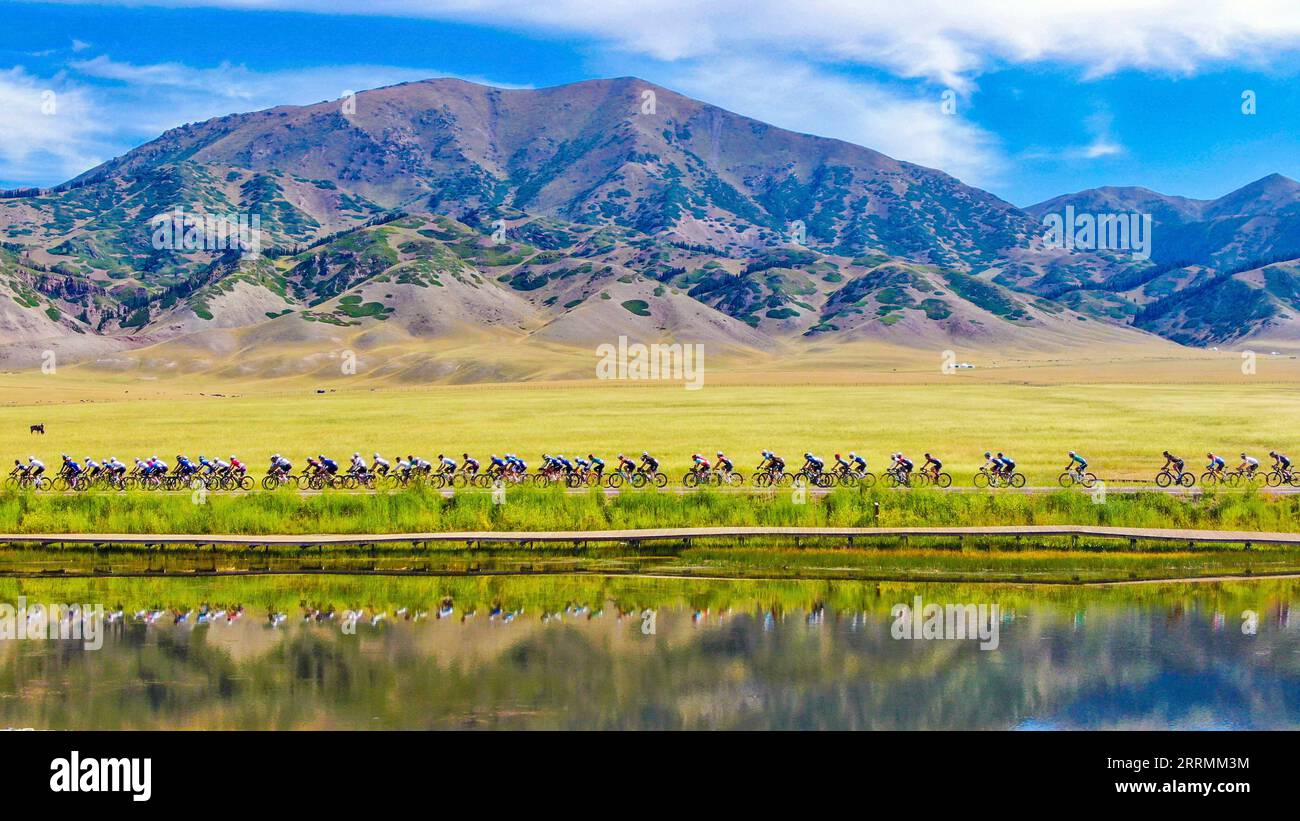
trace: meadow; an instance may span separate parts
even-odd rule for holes
[[[510,488],[498,504],[488,491],[461,491],[449,496],[426,488],[374,493],[325,492],[317,494],[257,491],[242,495],[143,492],[68,494],[0,491],[0,533],[145,533],[296,534],[503,530],[507,531],[584,530],[703,526],[943,526],[1080,524],[1084,525],[1275,531],[1300,531],[1300,496],[1231,491],[1188,497],[1156,493],[1108,494],[1102,504],[1078,488],[1039,494],[985,492],[953,493],[931,490],[894,491],[878,488],[838,488],[825,495],[801,497],[787,490],[745,493],[701,489],[685,493],[638,490],[609,496],[598,490],[570,494],[558,488]]]
[[[1025,369],[1025,379],[996,381],[980,377],[868,383],[800,382],[795,375],[730,383],[720,378],[695,392],[676,385],[580,382],[408,387],[338,385],[320,393],[303,385],[258,384],[219,391],[182,382],[56,382],[64,377],[0,377],[0,454],[9,459],[34,455],[53,465],[62,452],[81,458],[159,456],[171,462],[177,453],[226,457],[236,454],[259,473],[273,451],[302,464],[306,456],[324,453],[342,461],[353,453],[421,456],[517,453],[536,466],[541,453],[598,454],[610,462],[617,453],[656,455],[673,481],[683,473],[692,453],[726,452],[746,474],[758,463],[760,449],[774,450],[796,466],[806,450],[831,461],[835,453],[859,452],[877,473],[891,451],[903,451],[919,463],[927,451],[938,456],[959,486],[968,486],[987,449],[1014,456],[1031,485],[1054,485],[1071,449],[1084,454],[1102,479],[1150,480],[1161,465],[1160,451],[1167,448],[1199,467],[1210,450],[1233,460],[1244,450],[1264,460],[1270,448],[1300,454],[1300,384],[1248,380],[1096,383],[1042,379]],[[29,434],[29,424],[45,423],[47,436]]]

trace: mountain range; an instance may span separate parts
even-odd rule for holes
[[[367,366],[413,380],[518,377],[428,355],[472,340],[494,349],[587,347],[624,336],[650,341],[670,339],[775,355],[801,348],[865,340],[929,349],[990,346],[1059,349],[1080,345],[1213,345],[1248,341],[1296,346],[1300,336],[1300,183],[1274,174],[1213,201],[1171,197],[1141,188],[1099,187],[1021,209],[953,177],[849,143],[783,130],[630,77],[534,90],[499,89],[448,78],[360,92],[353,98],[232,115],[176,128],[55,188],[0,192],[0,362],[22,367],[49,350],[107,367],[137,367],[142,357],[184,368],[273,376],[322,366],[321,351],[345,345],[376,352]],[[1148,213],[1154,221],[1150,259],[1116,251],[1053,247],[1043,241],[1043,218],[1069,207],[1087,213]],[[189,214],[257,216],[261,253],[156,246],[153,219],[180,209]]]

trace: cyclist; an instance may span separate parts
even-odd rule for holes
[[[854,452],[850,451],[848,458],[851,468],[858,473],[865,473],[867,470],[867,463],[865,459]]]
[[[75,477],[83,471],[80,465],[65,454],[63,454],[63,462],[62,473],[69,477]]]
[[[486,472],[488,476],[496,477],[502,475],[507,471],[508,465],[507,461],[495,454],[490,455],[490,463]]]
[[[1065,470],[1081,477],[1088,466],[1087,460],[1072,450],[1068,452],[1069,460]]]
[[[107,466],[112,475],[117,479],[120,480],[124,477],[127,471],[127,466],[114,456],[110,456],[107,462]]]
[[[996,454],[1001,468],[1001,474],[1004,479],[1010,479],[1016,467],[1016,463],[1010,456],[1005,456],[1001,451]]]
[[[937,483],[942,466],[942,462],[928,453],[924,453],[925,459],[921,471],[928,473]]]
[[[472,477],[478,473],[480,466],[478,461],[470,457],[468,453],[463,453],[463,458],[462,465],[465,473]]]
[[[101,471],[101,466],[91,457],[86,457],[85,462],[85,468],[88,478],[93,479],[97,477]]]
[[[364,476],[367,471],[367,466],[365,461],[361,456],[360,452],[354,452],[348,472],[358,476]]]
[[[999,460],[993,457],[990,451],[986,451],[983,456],[985,461],[980,470],[986,470],[996,475],[1001,467]]]
[[[27,467],[27,474],[33,478],[41,476],[45,470],[45,465],[33,456],[29,456]]]
[[[824,468],[824,462],[821,458],[817,457],[810,452],[805,452],[805,462],[800,470],[809,472],[813,476],[821,474]]]
[[[588,461],[591,470],[598,478],[602,478],[605,467],[605,462],[601,459],[589,453],[588,456]]]
[[[724,476],[728,475],[734,471],[734,466],[731,460],[726,457],[722,451],[718,451],[716,454],[715,469]]]
[[[505,459],[507,464],[517,475],[522,476],[527,473],[527,464],[523,459],[513,454],[506,454]]]
[[[268,474],[273,475],[288,475],[292,467],[290,461],[279,454],[274,454],[271,458]]]
[[[895,455],[894,463],[900,474],[900,476],[904,483],[910,481],[910,475],[914,468],[914,463],[900,452]]]
[[[1222,478],[1222,472],[1226,467],[1226,461],[1211,452],[1206,454],[1210,464],[1206,465],[1206,470],[1213,474],[1218,478]]]
[[[376,452],[373,455],[372,471],[379,475],[387,475],[391,467],[389,462],[381,457],[380,453]]]
[[[439,472],[446,475],[449,475],[455,472],[457,466],[455,461],[443,454],[438,455]]]
[[[619,472],[629,475],[635,472],[637,468],[636,463],[621,453],[617,457]]]
[[[237,459],[236,455],[231,454],[229,464],[231,473],[241,477],[247,473],[247,467]]]
[[[330,476],[336,475],[339,468],[338,463],[322,454],[318,456],[318,469],[324,472]]]
[[[785,470],[786,464],[783,458],[770,451],[767,451],[767,469],[774,475],[779,475]]]
[[[1162,452],[1165,460],[1161,470],[1165,471],[1172,467],[1174,468],[1174,474],[1176,479],[1181,478],[1185,471],[1185,461],[1166,450]]]
[[[1260,466],[1258,459],[1250,456],[1243,452],[1241,455],[1242,462],[1237,469],[1240,472],[1244,472],[1247,478],[1253,478]]]
[[[839,452],[834,454],[835,465],[834,472],[838,474],[844,474],[852,471],[852,467],[848,461],[843,458]]]
[[[647,452],[643,452],[641,456],[641,462],[640,466],[644,469],[647,474],[655,474],[659,469],[660,464],[658,460],[653,457]]]
[[[1273,461],[1273,469],[1283,474],[1290,474],[1291,460],[1285,455],[1273,450],[1269,454]]]
[[[699,476],[707,474],[711,469],[710,463],[698,453],[692,454],[692,466],[691,470]]]

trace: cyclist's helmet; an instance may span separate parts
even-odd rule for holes
[[[987,459],[991,458],[991,453],[986,451],[984,454],[984,458]]]
[[[809,452],[805,452],[805,458],[812,458],[812,454]]]
[[[1243,452],[1241,453],[1241,457],[1244,461],[1247,457],[1247,456],[1245,452]]]
[[[1071,457],[1077,456],[1075,452],[1071,450],[1068,454]]]
[[[1277,452],[1275,450],[1271,450],[1268,454],[1272,457],[1276,457],[1277,456]]]
[[[237,458],[235,454],[231,454],[229,458],[233,463],[233,461],[237,461]]]
[[[276,453],[277,454],[274,454],[270,457],[272,461],[277,461],[281,458],[280,454]]]
[[[380,453],[376,452],[373,454],[373,458],[377,460],[381,458],[381,457]]]
[[[1002,452],[998,452],[997,455],[1000,458],[1004,457]]]
[[[643,451],[642,456],[643,457],[648,457],[649,455],[647,451]]]
[[[620,453],[619,453],[617,457],[619,460],[623,460],[625,458],[624,454]]]
[[[931,457],[930,453],[926,452],[924,455],[926,459],[930,459]]]
[[[467,453],[463,453],[463,458],[467,460],[470,458],[468,453],[466,452]]]

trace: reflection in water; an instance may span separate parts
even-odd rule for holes
[[[1113,587],[1104,589],[650,580],[564,577],[457,581],[422,579],[350,582],[346,580],[87,580],[80,585],[28,580],[0,585],[0,600],[30,599],[109,602],[105,646],[96,652],[70,641],[0,640],[0,726],[55,728],[961,728],[1243,728],[1300,726],[1300,628],[1289,615],[1300,588],[1291,582]],[[895,639],[891,608],[916,596],[935,603],[997,605],[999,638],[995,650],[981,651],[978,641],[946,638]]]

